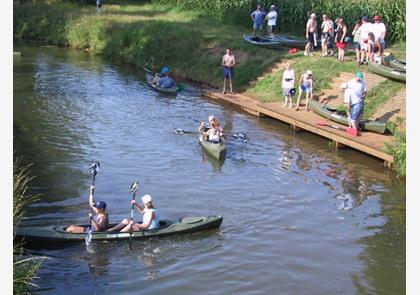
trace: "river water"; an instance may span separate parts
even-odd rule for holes
[[[32,205],[23,224],[45,225],[87,223],[87,201],[90,182],[89,163],[93,158],[101,163],[101,168],[96,178],[96,198],[107,202],[111,221],[118,221],[130,215],[130,184],[137,179],[140,183],[139,196],[146,193],[151,194],[162,218],[177,219],[186,216],[223,215],[224,219],[220,229],[188,235],[134,242],[132,252],[127,242],[95,242],[89,252],[83,243],[66,246],[47,245],[27,248],[29,254],[46,256],[36,281],[38,294],[405,294],[405,184],[379,161],[350,149],[335,151],[325,139],[304,132],[294,133],[286,124],[267,118],[255,118],[228,106],[217,104],[200,96],[200,90],[188,85],[176,98],[156,93],[145,85],[144,73],[126,65],[111,64],[87,53],[54,48],[20,47],[23,56],[14,58],[14,150],[28,162],[33,162],[32,171],[36,177],[31,184],[31,192],[40,194],[40,201]],[[174,134],[173,127],[194,131],[211,113],[218,117],[229,137],[226,161],[211,161],[199,145],[196,134]],[[250,139],[245,143],[231,135],[244,132]]]

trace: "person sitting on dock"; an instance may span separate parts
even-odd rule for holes
[[[344,83],[343,87],[345,89],[344,98],[344,104],[346,105],[347,113],[349,120],[349,127],[356,129],[359,129],[359,124],[362,118],[364,110],[364,100],[366,96],[368,90],[366,84],[363,79],[363,73],[359,70],[356,74],[356,78],[351,80],[347,83]]]
[[[123,232],[139,231],[142,230],[155,229],[159,228],[160,217],[158,211],[154,207],[152,203],[152,197],[147,194],[141,198],[144,205],[144,207],[137,204],[136,200],[132,200],[131,204],[135,206],[140,213],[144,215],[141,223],[136,223],[128,219],[124,219],[117,225],[107,230],[110,232],[114,232],[118,231]]]
[[[95,202],[93,194],[95,187],[91,185],[90,189],[89,204],[91,211],[89,214],[91,221],[91,227],[92,231],[104,231],[108,226],[109,219],[107,213],[105,212],[107,205],[104,201],[99,201]],[[88,228],[81,226],[74,225],[70,225],[66,230],[67,232],[74,233],[80,233],[87,232]]]
[[[312,72],[311,70],[307,70],[306,72],[301,75],[299,83],[299,94],[297,100],[296,111],[300,110],[299,109],[300,103],[300,99],[303,92],[305,92],[306,96],[306,100],[305,109],[307,111],[309,111],[308,107],[308,103],[309,97],[313,100],[313,91],[314,83],[313,79]]]

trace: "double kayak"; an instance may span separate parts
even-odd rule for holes
[[[205,140],[201,134],[199,137],[199,141],[203,148],[209,155],[218,160],[223,159],[226,155],[226,143],[225,141],[217,143],[212,143],[208,141]]]
[[[143,239],[190,233],[220,227],[223,220],[223,216],[208,216],[204,217],[186,217],[182,218],[177,221],[163,220],[160,221],[160,227],[157,229],[132,232],[132,239]],[[65,231],[67,226],[44,226],[22,227],[17,229],[16,234],[16,239],[18,240],[23,239],[28,242],[76,242],[85,240],[87,233],[69,233]],[[92,232],[92,240],[101,241],[125,240],[130,238],[130,233],[112,232],[102,231],[104,232]],[[110,227],[117,225],[115,224],[110,224]],[[81,226],[88,227],[88,225],[79,225]]]
[[[143,69],[146,73],[146,80],[148,85],[155,90],[159,92],[160,92],[173,95],[177,95],[178,88],[177,86],[173,87],[167,88],[160,87],[155,84],[151,84],[152,79],[153,81],[154,75],[153,71],[145,67],[143,67]]]
[[[371,71],[375,73],[393,80],[404,82],[406,81],[406,75],[405,71],[399,71],[393,68],[389,67],[388,66],[376,63],[369,63],[368,68]]]
[[[335,108],[324,105],[319,102],[314,100],[309,100],[309,107],[316,113],[326,118],[338,123],[348,126],[348,119],[346,115],[342,114]],[[386,123],[384,122],[377,121],[363,120],[360,124],[361,129],[364,130],[382,134],[386,133]]]

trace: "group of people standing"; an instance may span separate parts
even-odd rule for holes
[[[278,14],[274,5],[270,5],[270,11],[267,13],[263,10],[260,4],[258,4],[256,10],[251,13],[251,17],[253,22],[253,37],[256,37],[256,33],[263,30],[264,21],[268,21],[267,22],[268,35],[271,37],[274,37],[274,31],[276,27],[277,22]]]
[[[322,56],[333,55],[334,42],[338,50],[338,61],[344,62],[345,50],[353,39],[353,45],[356,52],[356,59],[359,64],[366,64],[369,62],[374,62],[381,63],[385,46],[386,27],[379,15],[375,15],[373,19],[373,24],[367,16],[357,21],[351,34],[347,25],[342,17],[337,18],[334,23],[328,15],[324,13],[322,22],[320,27],[321,31],[321,42]],[[307,42],[304,53],[305,56],[313,54],[314,49],[317,45],[317,39],[318,25],[315,13],[311,13],[306,25],[306,31],[305,35]]]

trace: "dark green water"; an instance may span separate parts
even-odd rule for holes
[[[92,158],[101,162],[101,169],[97,177],[96,198],[108,202],[111,222],[130,216],[130,196],[128,190],[132,181],[139,180],[141,185],[140,194],[150,193],[163,218],[176,219],[184,216],[223,215],[224,220],[219,230],[168,238],[134,242],[131,253],[126,242],[93,243],[94,253],[87,252],[84,244],[61,247],[32,247],[27,250],[32,254],[48,256],[35,283],[39,285],[39,294],[405,294],[405,183],[399,181],[381,162],[351,150],[334,151],[325,139],[306,133],[293,133],[288,126],[270,119],[259,119],[200,97],[198,89],[188,86],[176,99],[155,93],[144,84],[144,74],[127,66],[110,64],[88,54],[62,49],[21,47],[22,57],[14,59],[14,149],[25,161],[34,163],[32,171],[36,178],[31,185],[31,191],[42,194],[41,201],[31,206],[24,224],[45,225],[87,223],[87,201],[90,178],[88,166]],[[196,130],[198,121],[203,121],[211,114],[217,115],[228,134],[246,133],[250,140],[246,143],[230,138],[225,162],[215,162],[207,157],[192,134],[177,135],[172,132],[173,128]]]

